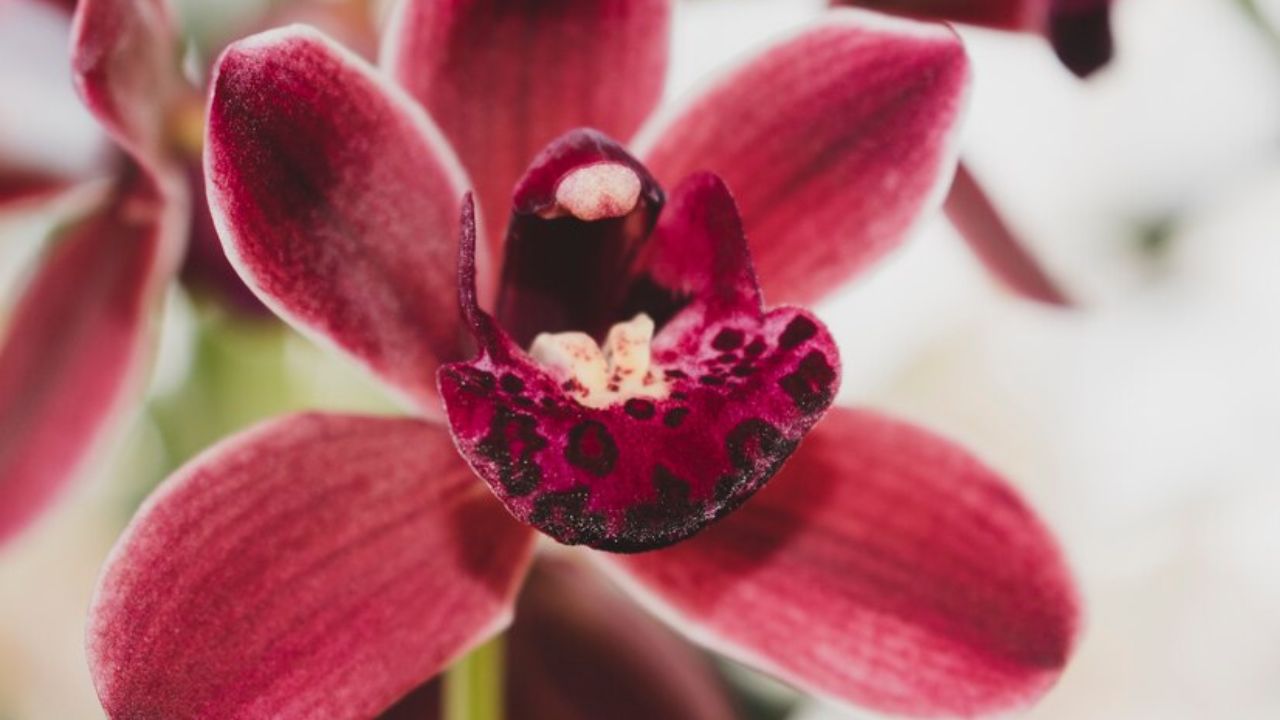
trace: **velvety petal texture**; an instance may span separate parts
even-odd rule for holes
[[[561,542],[617,552],[637,552],[681,541],[740,505],[769,480],[832,401],[839,384],[839,359],[835,344],[823,325],[806,311],[791,306],[764,311],[737,212],[724,184],[712,174],[693,176],[677,190],[652,239],[644,277],[685,303],[654,337],[652,316],[642,314],[609,330],[603,355],[588,334],[562,339],[559,345],[542,336],[527,355],[475,302],[464,254],[476,243],[469,217],[464,217],[462,307],[482,352],[474,361],[443,366],[439,382],[450,424],[463,455],[514,515]]]
[[[948,217],[977,256],[990,271],[1013,291],[1024,297],[1051,305],[1068,306],[1073,303],[1027,249],[1006,223],[970,170],[962,163],[958,168],[944,205]]]
[[[460,357],[463,337],[456,310],[457,211],[467,180],[438,132],[415,103],[350,52],[304,25],[259,34],[230,46],[217,64],[209,110],[204,166],[210,207],[229,259],[262,300],[284,318],[350,354],[424,411],[435,407],[434,371],[440,361]]]
[[[166,0],[80,0],[76,7],[72,30],[72,62],[75,83],[86,105],[112,137],[141,163],[153,168],[164,162],[166,154],[168,111],[177,100],[191,91],[180,74],[181,56],[175,23]]]
[[[900,14],[924,20],[940,20],[977,25],[1006,30],[1042,29],[1046,24],[1049,6],[1055,0],[831,0],[831,4],[858,7]]]
[[[669,549],[628,557],[602,558],[658,609],[712,647],[792,681],[804,689],[887,712],[923,716],[971,716],[1025,705],[1047,689],[1060,673],[1071,650],[1078,620],[1073,583],[1050,534],[1000,477],[951,444],[909,426],[867,412],[833,409],[768,488],[730,517],[696,537]]]
[[[955,161],[954,137],[969,81],[968,62],[959,38],[944,25],[924,24],[853,10],[831,10],[821,22],[765,51],[641,133],[636,152],[663,185],[670,185],[697,169],[719,174],[732,190],[742,214],[762,288],[771,302],[809,302],[849,280],[857,271],[905,238],[920,216],[940,202]]]
[[[138,513],[112,553],[92,605],[87,636],[91,669],[103,706],[111,718],[352,718],[373,716],[508,622],[514,593],[532,552],[532,533],[512,521],[465,467],[442,429],[415,420],[312,414],[279,419],[222,442],[172,476]]]
[[[171,268],[172,250],[181,231],[167,199],[146,177],[137,176],[113,189],[101,205],[62,229],[21,294],[0,338],[0,542],[24,527],[58,494],[111,435],[113,424],[142,382],[147,361],[150,324]]]
[[[672,0],[402,0],[388,25],[381,64],[424,105],[453,144],[474,181],[490,240],[496,246],[501,239],[513,187],[537,152],[556,137],[578,126],[589,126],[623,140],[631,137],[661,96],[667,61]]]

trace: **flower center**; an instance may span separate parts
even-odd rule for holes
[[[622,217],[633,211],[638,203],[641,190],[641,182],[635,171],[623,164],[610,162],[602,162],[575,169],[564,176],[556,187],[555,196],[556,205],[542,214],[547,219],[569,215],[583,221],[590,222],[604,219]]]
[[[651,343],[655,327],[652,318],[642,313],[630,320],[611,326],[602,349],[589,335],[579,332],[543,333],[535,337],[530,350],[531,357],[549,371],[561,384],[563,389],[581,405],[598,409],[618,404],[635,397],[665,398],[668,390],[665,380],[654,374],[651,365]]]

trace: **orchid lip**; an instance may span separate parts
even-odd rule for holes
[[[653,230],[642,220],[663,196],[640,165],[597,133],[571,133],[544,151],[517,193],[536,208],[554,194],[557,206],[614,207],[602,220],[587,221],[593,211],[548,218],[538,212],[513,214],[502,293],[519,299],[499,321],[479,308],[474,288],[475,206],[464,204],[459,287],[463,315],[481,351],[474,360],[442,366],[437,379],[459,451],[512,514],[560,542],[619,552],[640,552],[682,541],[742,504],[774,475],[831,403],[839,383],[839,359],[833,340],[814,315],[795,307],[764,309],[735,205],[725,185],[711,174],[696,174],[680,185]],[[565,277],[583,279],[569,290],[512,263],[524,258],[558,262]]]

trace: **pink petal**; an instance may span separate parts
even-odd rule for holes
[[[270,307],[301,329],[328,340],[351,355],[424,410],[435,407],[434,371],[440,362],[461,356],[462,331],[456,312],[456,216],[466,179],[438,133],[410,98],[377,75],[366,63],[315,31],[300,25],[260,34],[229,46],[217,65],[211,98],[205,160],[209,204],[229,259],[257,295]]]
[[[725,76],[680,111],[643,131],[638,153],[663,184],[669,185],[695,170],[709,170],[725,179],[740,207],[762,286],[770,302],[802,302],[818,299],[905,238],[919,217],[940,201],[954,161],[953,138],[969,79],[968,64],[960,40],[950,29],[851,10],[835,10],[814,27],[774,47]]]
[[[474,179],[490,240],[496,250],[500,242],[513,187],[537,152],[556,137],[575,127],[590,126],[616,138],[629,138],[654,107],[661,93],[666,68],[671,0],[558,0],[554,2],[507,2],[500,0],[462,0],[454,2],[404,0],[390,22],[382,55],[383,66],[425,106],[453,144]]]
[[[1007,225],[976,179],[965,165],[961,164],[958,168],[944,206],[948,216],[974,252],[992,274],[1004,282],[1008,287],[1024,297],[1051,305],[1070,306],[1072,302]]]
[[[0,540],[7,539],[31,521],[67,485],[88,458],[112,435],[113,423],[144,379],[150,321],[171,271],[173,249],[181,232],[174,209],[149,182],[140,177],[120,186],[100,208],[65,228],[19,299],[0,342]]]
[[[10,206],[38,200],[56,194],[69,188],[73,184],[69,179],[53,174],[0,166],[0,210]]]
[[[75,82],[84,102],[113,138],[145,166],[154,168],[163,163],[168,151],[168,113],[179,99],[192,92],[180,73],[181,56],[175,21],[165,0],[80,0],[76,8],[72,30],[72,64]]]
[[[1072,581],[1050,533],[1002,479],[957,447],[917,429],[867,412],[835,409],[820,424],[775,481],[737,513],[696,538],[666,550],[608,560],[666,615],[689,624],[695,637],[714,648],[781,676],[805,689],[888,712],[913,715],[974,715],[1024,705],[1045,691],[1059,675],[1071,651],[1078,611]]]
[[[88,642],[91,670],[104,708],[112,718],[343,718],[372,716],[506,624],[516,589],[530,558],[532,534],[511,521],[456,455],[446,432],[416,420],[313,414],[278,419],[225,441],[184,467],[150,498],[114,549],[91,607]]]
[[[615,552],[639,552],[681,541],[732,511],[769,481],[830,404],[839,385],[839,358],[830,334],[810,313],[790,306],[764,311],[733,200],[717,177],[696,174],[675,191],[671,207],[658,226],[644,263],[649,283],[684,301],[652,340],[652,363],[641,374],[626,378],[618,368],[610,380],[616,387],[634,381],[648,388],[660,384],[667,390],[654,396],[597,401],[577,378],[558,375],[529,356],[474,301],[467,254],[476,244],[470,203],[464,217],[461,305],[481,352],[474,360],[442,366],[439,381],[451,429],[463,455],[514,515],[564,544],[580,544]]]
[[[924,20],[940,20],[984,26],[1004,30],[1031,30],[1038,31],[1045,26],[1049,5],[1056,0],[831,0],[831,5],[843,5],[899,14]]]
[[[735,717],[726,691],[706,658],[633,604],[591,570],[565,558],[547,554],[535,564],[517,603],[515,618],[506,638],[505,708],[507,720],[726,720]],[[381,720],[433,720],[441,717],[440,681],[435,680],[414,691],[381,716]]]

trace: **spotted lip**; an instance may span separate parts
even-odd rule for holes
[[[653,369],[668,387],[664,397],[633,397],[604,407],[590,408],[574,400],[572,380],[559,379],[526,354],[510,329],[529,335],[529,318],[508,315],[501,324],[478,307],[474,290],[475,225],[471,203],[464,208],[460,288],[463,312],[481,351],[474,360],[444,365],[439,372],[440,391],[456,442],[472,467],[514,515],[564,544],[582,544],[614,552],[639,552],[669,545],[692,535],[743,503],[775,474],[830,405],[839,386],[839,360],[834,341],[816,318],[800,308],[764,309],[737,210],[726,186],[712,174],[694,174],[675,190],[671,203],[650,233],[643,222],[605,228],[571,218],[548,219],[517,209],[507,243],[508,259],[533,254],[535,243],[548,243],[544,252],[567,264],[568,274],[612,271],[612,276],[592,278],[594,286],[611,288],[608,294],[584,297],[585,282],[559,293],[519,286],[522,275],[504,273],[503,297],[541,293],[534,318],[572,318],[579,303],[589,303],[596,335],[603,321],[618,322],[635,308],[666,319],[653,341]],[[540,157],[596,162],[598,154],[635,165],[646,180],[646,198],[636,210],[651,215],[663,196],[640,165],[596,132],[576,131],[559,140]],[[549,185],[577,164],[559,161],[557,175],[545,172],[549,163],[536,161],[516,200],[536,181]],[[614,245],[587,256],[552,252],[583,240]],[[557,244],[555,229],[579,235]]]

